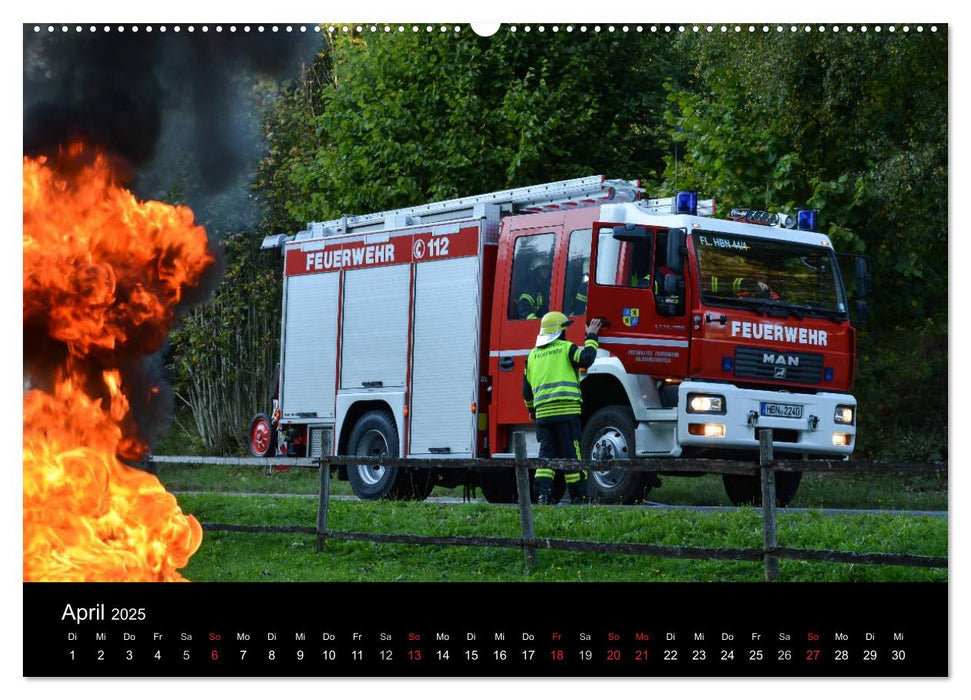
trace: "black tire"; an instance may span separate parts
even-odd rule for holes
[[[252,456],[260,458],[275,456],[277,442],[277,432],[268,415],[264,413],[259,413],[252,420],[248,432],[248,445]]]
[[[761,478],[757,476],[750,476],[727,474],[723,474],[723,485],[730,501],[736,506],[762,506]],[[796,494],[801,480],[802,472],[784,472],[776,471],[776,507],[785,507],[790,503]]]
[[[518,502],[518,489],[516,481],[515,470],[511,469],[484,469],[477,473],[477,483],[485,499],[490,503],[498,503],[509,504]]]
[[[581,442],[581,450],[584,458],[597,461],[625,460],[634,458],[635,434],[635,421],[632,410],[628,406],[614,405],[602,408],[595,412],[584,426]],[[610,504],[632,504],[641,502],[645,499],[656,479],[651,479],[652,475],[634,471],[605,469],[601,470],[590,470],[588,474],[588,491],[591,501]]]
[[[498,469],[494,470],[483,471],[478,474],[478,484],[484,496],[489,503],[500,503],[509,504],[518,502],[518,488],[514,469]],[[563,472],[555,472],[551,493],[551,503],[555,504],[560,502],[566,490],[565,478]],[[538,501],[535,489],[535,481],[534,470],[530,470],[530,499],[533,504]]]
[[[375,410],[366,413],[359,418],[349,437],[347,451],[348,455],[380,457],[399,457],[399,436],[392,416],[385,411]],[[348,466],[347,473],[351,488],[358,497],[365,500],[375,500],[385,498],[395,500],[405,500],[415,497],[410,478],[401,478],[406,470],[395,467],[364,465]]]
[[[399,481],[403,482],[401,485],[403,490],[400,499],[422,501],[426,500],[433,490],[436,484],[435,474],[431,469],[421,468],[407,468],[399,470]]]

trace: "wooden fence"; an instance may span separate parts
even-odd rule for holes
[[[867,553],[779,547],[776,533],[777,516],[775,474],[779,471],[859,473],[873,471],[891,471],[914,473],[946,472],[947,462],[927,463],[825,460],[774,460],[771,429],[760,431],[760,459],[758,464],[725,460],[679,459],[617,460],[609,462],[610,469],[650,471],[760,475],[762,488],[763,543],[761,548],[715,548],[584,541],[535,537],[533,521],[533,506],[530,499],[529,470],[541,467],[572,471],[603,468],[603,462],[526,458],[524,434],[514,434],[514,459],[429,459],[377,458],[352,456],[280,459],[154,456],[151,463],[206,464],[266,467],[271,464],[285,464],[293,467],[318,469],[320,476],[319,498],[316,527],[294,526],[248,526],[218,523],[203,523],[204,529],[213,531],[303,533],[316,535],[317,551],[322,550],[327,539],[422,545],[522,548],[527,571],[535,566],[537,549],[625,554],[657,557],[749,561],[763,561],[765,581],[776,581],[779,576],[779,559],[937,568],[948,567],[948,557],[905,554]],[[515,468],[522,538],[358,533],[328,529],[331,467],[358,465],[416,468]]]

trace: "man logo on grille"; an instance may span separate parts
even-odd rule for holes
[[[798,367],[800,363],[800,359],[797,355],[789,356],[783,354],[767,353],[763,353],[762,360],[762,364],[786,365],[796,367]]]
[[[637,326],[639,322],[639,308],[624,307],[622,310],[623,320],[624,325],[632,328]]]
[[[787,371],[785,366],[779,366],[775,368],[774,378],[786,378],[786,371]]]

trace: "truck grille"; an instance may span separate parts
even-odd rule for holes
[[[819,354],[792,352],[785,352],[767,348],[738,347],[735,352],[734,367],[734,376],[738,377],[814,384],[821,382],[823,370],[823,356]]]

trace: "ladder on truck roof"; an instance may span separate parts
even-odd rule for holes
[[[347,216],[323,222],[310,222],[307,229],[292,236],[282,234],[265,237],[261,249],[276,248],[291,240],[306,240],[351,233],[366,233],[421,224],[483,217],[486,206],[497,207],[502,214],[521,212],[536,212],[638,200],[641,190],[639,180],[606,180],[603,176],[597,175],[493,192],[358,216]]]

